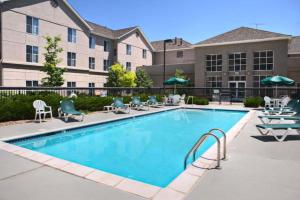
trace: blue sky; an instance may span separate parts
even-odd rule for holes
[[[255,28],[255,23],[259,24],[258,28],[270,31],[293,35],[300,35],[300,0],[214,0],[216,1],[208,0],[69,0],[72,6],[86,19],[113,29],[116,29],[139,25],[142,29],[150,41],[158,40],[168,38],[181,37],[192,43],[195,43],[238,27],[243,26],[251,27]]]

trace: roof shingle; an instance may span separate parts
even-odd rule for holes
[[[182,45],[179,46],[174,44],[175,43],[167,43],[166,45],[166,49],[168,50],[177,49],[188,48],[192,46],[192,44],[184,40],[182,40]],[[162,51],[164,47],[164,40],[158,40],[160,41],[155,41],[151,42],[152,46],[154,47],[155,51]]]
[[[107,27],[96,24],[92,22],[87,21],[88,24],[92,27],[93,31],[93,33],[100,35],[104,37],[106,37],[110,39],[116,39],[125,34],[137,28],[137,26],[125,28],[123,29],[113,30]]]
[[[288,37],[289,35],[266,31],[257,29],[245,27],[242,27],[235,29],[216,36],[200,42],[195,45],[209,44],[224,43],[229,42],[233,42],[249,40],[263,39],[281,37]]]

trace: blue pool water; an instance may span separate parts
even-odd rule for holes
[[[184,170],[183,167],[184,157],[200,136],[204,133],[215,127],[228,131],[234,125],[246,114],[246,112],[217,110],[179,109],[154,114],[86,127],[70,130],[56,134],[10,142],[16,145],[53,156],[90,167],[158,186],[165,187]],[[198,152],[198,156],[204,153],[215,141],[211,138]]]

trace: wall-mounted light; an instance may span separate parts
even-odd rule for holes
[[[51,4],[54,8],[58,7],[58,3],[57,0],[51,0],[50,4],[51,2]]]

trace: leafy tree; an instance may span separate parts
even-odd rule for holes
[[[136,87],[136,75],[135,73],[130,71],[126,71],[121,80],[121,86],[124,87]]]
[[[126,72],[126,71],[122,65],[118,63],[112,65],[109,70],[106,86],[109,87],[120,87],[122,86],[122,82],[121,84],[124,75]]]
[[[47,36],[45,37],[47,44],[45,47],[46,53],[44,53],[45,58],[45,62],[43,68],[43,70],[48,76],[42,79],[42,85],[45,86],[49,86],[53,87],[60,86],[64,84],[63,73],[67,70],[64,68],[60,68],[56,66],[62,61],[58,58],[58,54],[62,52],[64,50],[58,46],[60,45],[58,45],[61,40],[62,39],[58,36],[53,37]]]
[[[136,83],[137,87],[146,87],[148,88],[153,86],[153,82],[149,75],[148,74],[144,69],[140,68],[139,67],[136,71]]]
[[[175,73],[175,77],[185,79],[187,79],[187,77],[184,72],[184,71],[180,69],[176,69]]]

